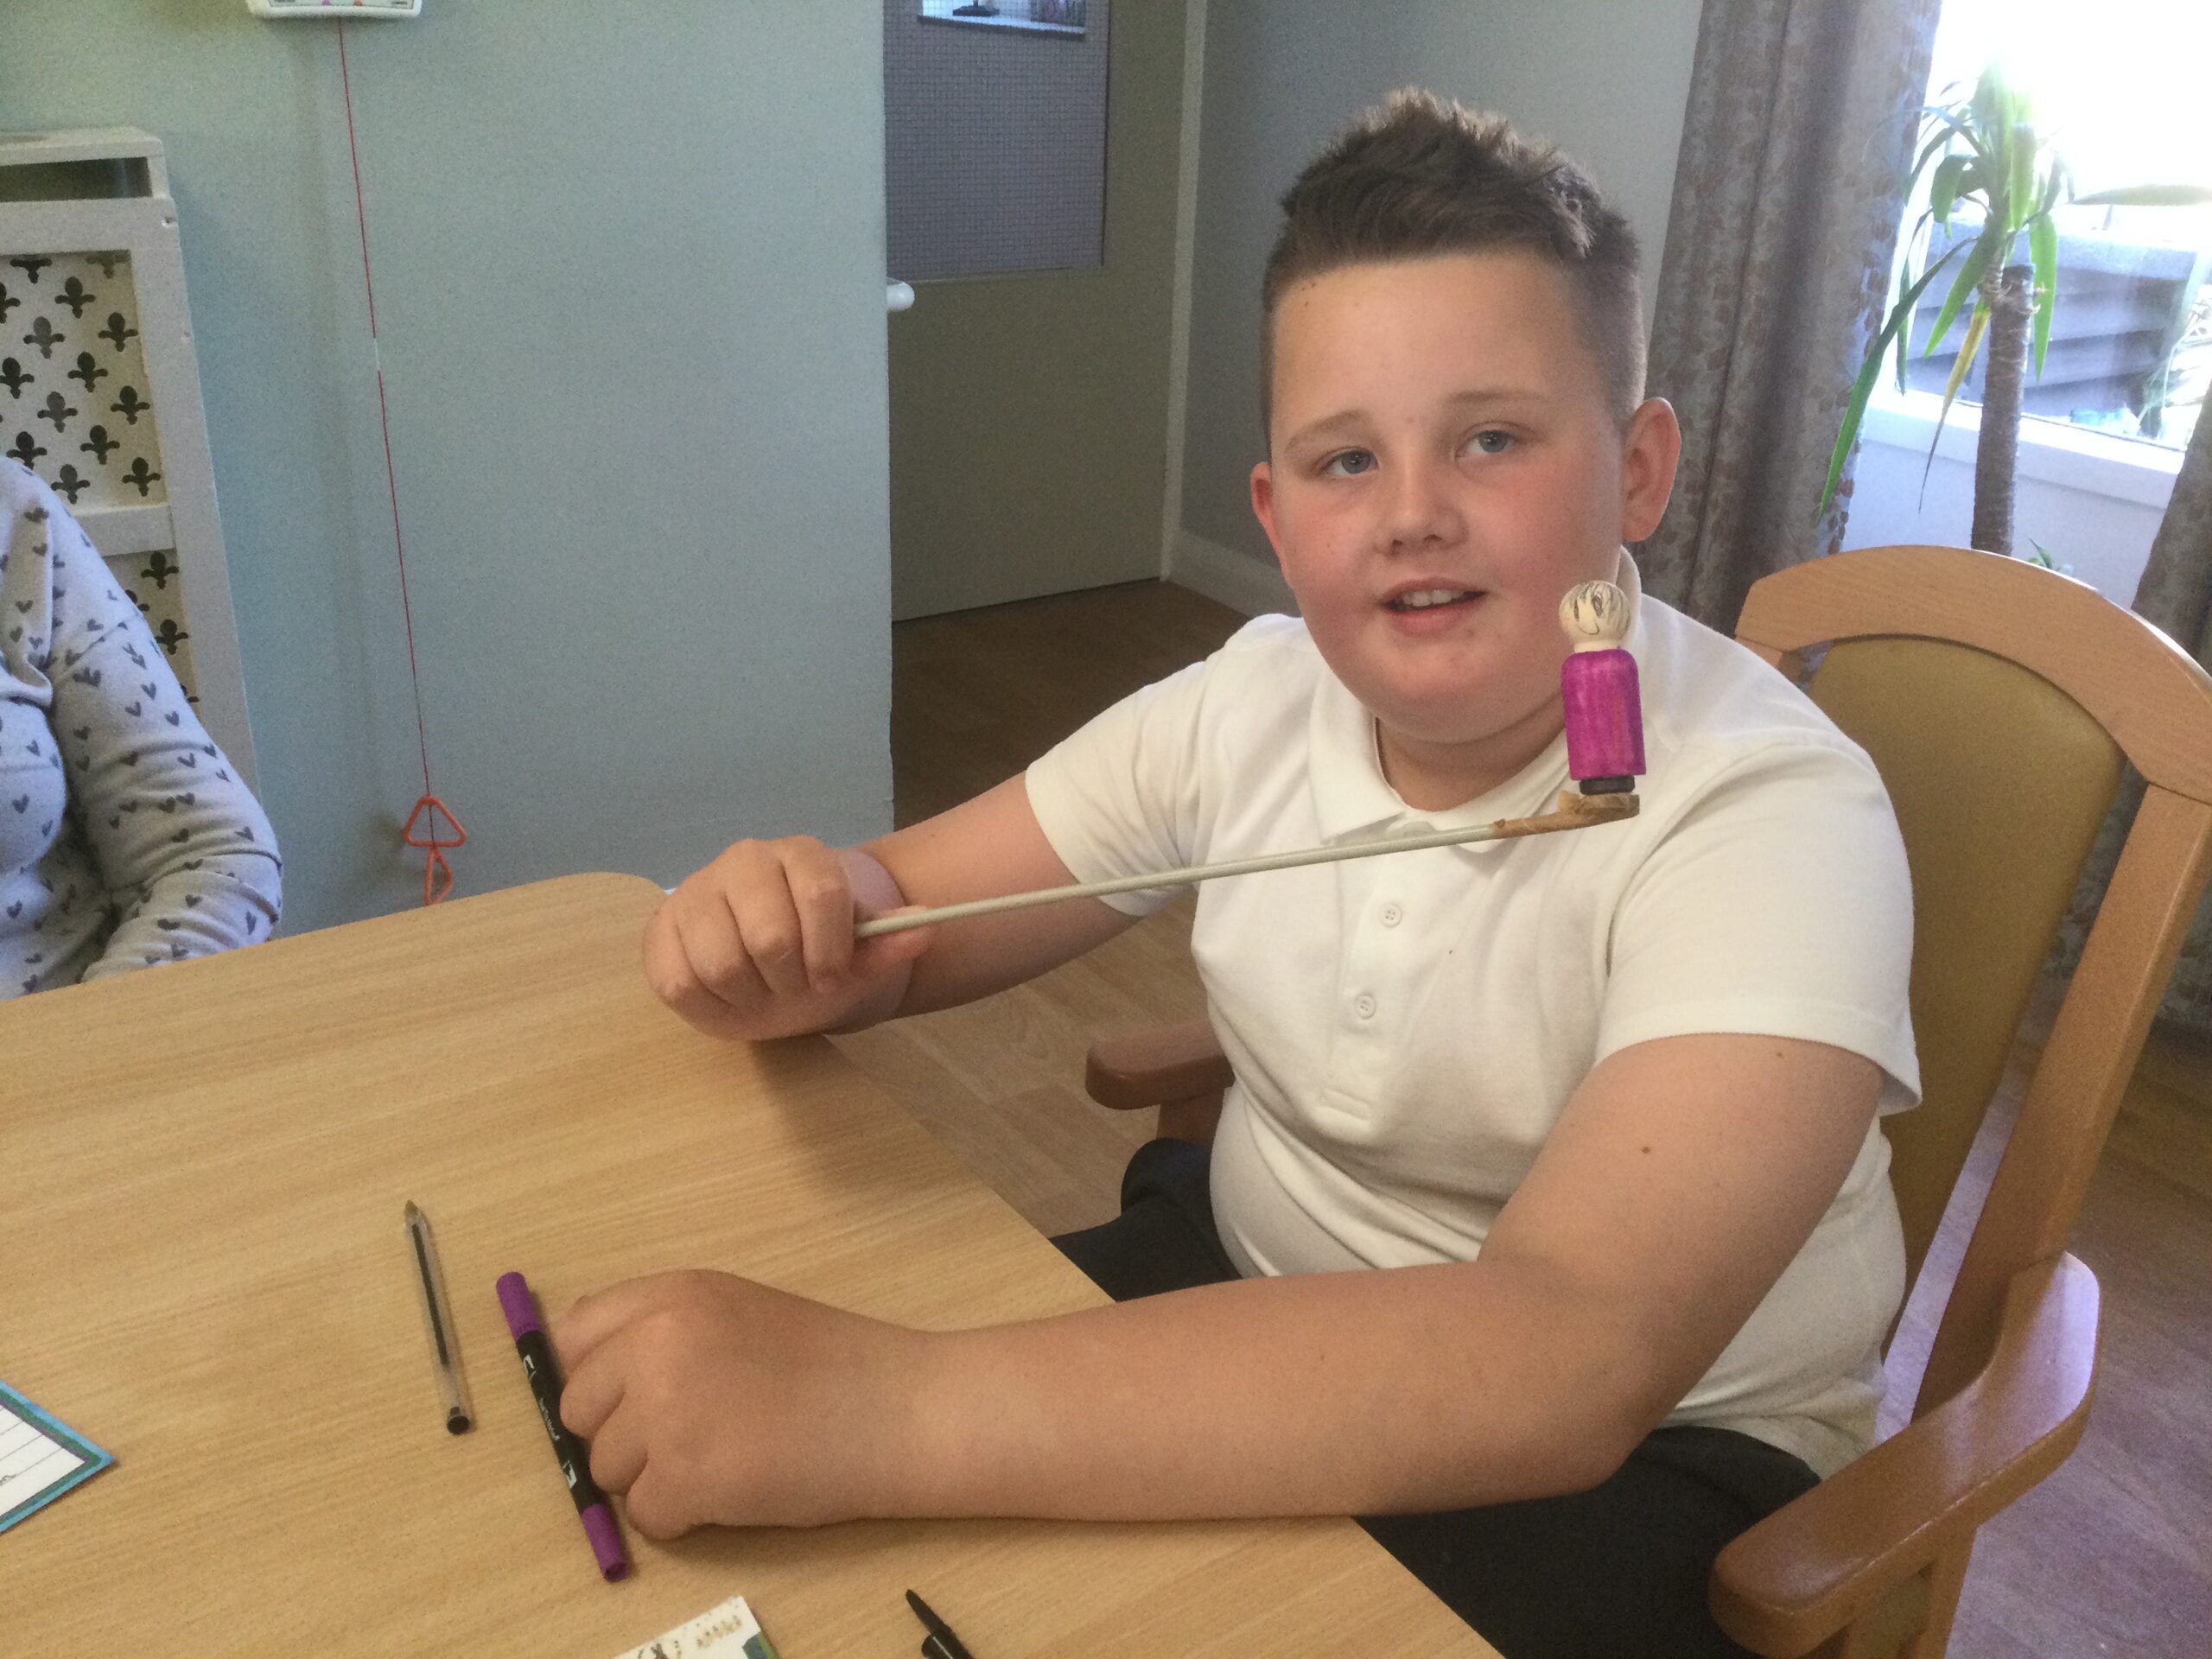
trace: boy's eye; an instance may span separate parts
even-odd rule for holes
[[[1349,450],[1332,456],[1323,463],[1321,470],[1325,475],[1346,476],[1359,475],[1373,469],[1376,462],[1371,453],[1362,450]]]
[[[1511,435],[1497,429],[1487,429],[1475,433],[1469,440],[1467,447],[1483,454],[1494,455],[1504,453],[1512,446],[1514,440]]]

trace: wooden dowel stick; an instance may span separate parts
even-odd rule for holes
[[[1554,811],[1533,817],[1498,820],[1470,828],[1393,836],[1337,847],[1323,847],[1007,895],[870,918],[855,925],[855,938],[862,938],[938,924],[1080,899],[1189,885],[1228,876],[1580,829],[1632,817],[1639,810],[1638,798],[1631,791],[1587,796],[1562,791]]]

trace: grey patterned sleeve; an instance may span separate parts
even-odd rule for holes
[[[61,748],[69,801],[116,906],[119,923],[85,980],[234,948],[267,938],[280,912],[281,862],[269,819],[194,715],[160,645],[79,527],[55,505],[51,529],[53,632],[47,671],[53,690],[50,721]]]

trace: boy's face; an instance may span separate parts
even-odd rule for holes
[[[1565,590],[1581,580],[1616,578],[1620,544],[1655,530],[1670,487],[1680,440],[1668,405],[1647,401],[1624,430],[1610,410],[1599,363],[1582,337],[1565,275],[1535,255],[1513,251],[1350,266],[1299,283],[1283,295],[1275,317],[1269,456],[1252,474],[1252,499],[1323,658],[1376,719],[1385,771],[1411,804],[1447,806],[1501,782],[1537,755],[1560,731],[1560,668],[1569,647],[1555,613]]]

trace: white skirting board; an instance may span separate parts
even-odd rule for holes
[[[1166,578],[1247,615],[1298,613],[1295,601],[1278,569],[1180,527],[1174,537]]]

